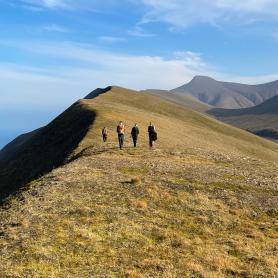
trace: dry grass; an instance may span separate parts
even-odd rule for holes
[[[136,208],[143,210],[146,210],[148,206],[146,202],[147,201],[141,200],[140,200],[134,199],[136,200],[131,200],[131,205],[135,207]]]
[[[162,101],[151,102],[152,97],[143,98],[139,96],[129,97],[131,93],[120,91],[118,96],[110,92],[92,101],[84,101],[85,105],[95,108],[98,116],[94,125],[76,150],[77,159],[33,182],[17,196],[10,198],[0,210],[0,276],[7,277],[147,277],[266,277],[278,277],[278,243],[277,192],[278,176],[277,165],[270,161],[277,159],[276,147],[268,142],[220,124],[196,113],[173,106],[169,107]],[[118,152],[115,133],[110,134],[108,145],[101,145],[99,131],[104,124],[112,130],[123,112],[128,126],[136,119],[141,124],[140,145],[138,149],[131,148],[129,138],[125,150]],[[147,138],[143,128],[151,118],[159,128],[159,145],[157,151],[148,151]],[[167,132],[174,123],[178,138],[174,139]],[[117,99],[120,103],[110,112]],[[259,160],[266,157],[269,161]]]
[[[253,187],[252,178],[263,182],[264,165],[263,161],[259,169],[262,173],[254,171],[254,167],[249,167],[236,161],[230,163],[230,167],[223,167],[221,163],[198,165],[196,169],[194,154],[189,155],[185,164],[183,159],[177,159],[166,152],[159,157],[153,157],[150,151],[130,155],[128,150],[124,151],[124,156],[116,154],[113,149],[91,156],[87,155],[55,171],[39,180],[20,197],[11,199],[8,208],[0,211],[2,229],[0,233],[1,255],[0,271],[6,275],[19,277],[172,277],[274,277],[278,275],[277,244],[277,216],[267,212],[277,207],[277,198],[266,191],[259,196],[267,201],[257,199],[257,192]],[[253,189],[245,191],[244,195],[228,186],[213,188],[211,179],[216,179],[223,184],[227,183],[236,169],[240,175],[247,175],[249,180],[237,179],[235,181]],[[123,181],[125,177],[121,167],[130,167],[131,161],[133,169],[140,169],[143,165],[150,171],[142,175],[140,186],[131,186]],[[218,175],[209,178],[208,173]],[[63,181],[56,178],[63,175]],[[276,186],[274,182],[268,186]]]
[[[135,178],[132,178],[130,182],[132,183],[130,184],[140,185],[142,181],[141,182],[141,178],[137,177],[133,177]]]

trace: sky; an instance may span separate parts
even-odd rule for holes
[[[278,0],[272,0],[153,0],[0,0],[0,148],[15,136],[46,124],[75,101],[83,97],[96,88],[115,85],[136,89],[158,88],[163,89],[172,89],[190,81],[196,75],[206,75],[221,80],[257,84],[278,79]]]

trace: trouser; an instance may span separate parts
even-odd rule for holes
[[[149,146],[152,147],[153,147],[154,143],[154,141],[152,137],[153,136],[149,136]]]
[[[134,145],[135,148],[137,145],[137,137],[136,136],[132,136],[133,141]]]
[[[124,144],[124,134],[118,134],[119,146],[121,150]]]
[[[155,145],[155,139],[153,135],[150,135],[149,138],[149,145],[152,149]]]
[[[107,135],[105,134],[103,134],[103,142],[106,142],[107,140]]]

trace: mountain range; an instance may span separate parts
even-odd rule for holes
[[[278,96],[274,96],[276,97],[271,98],[259,105],[253,107],[241,109],[224,109],[218,108],[211,109],[207,112],[220,120],[227,123],[249,131],[260,136],[272,139],[278,139]]]
[[[249,85],[227,82],[221,82],[205,76],[196,76],[187,84],[175,89],[169,91],[163,90],[146,90],[143,92],[153,95],[155,95],[172,102],[180,105],[212,116],[224,122],[246,130],[262,137],[278,140],[278,81],[274,81],[269,83],[257,85]]]
[[[192,97],[204,103],[220,108],[225,108],[229,109],[236,108],[244,108],[254,106],[260,104],[265,101],[278,94],[278,81],[257,85],[249,85],[229,82],[225,82],[217,81],[209,77],[203,76],[196,76],[189,83],[172,90],[170,92],[180,95],[180,94]]]

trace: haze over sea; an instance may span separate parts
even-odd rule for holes
[[[53,118],[59,114],[66,107],[61,107],[60,109],[56,108],[51,111],[33,111],[35,110],[27,111],[22,111],[18,112],[14,111],[13,112],[9,111],[0,111],[0,149],[1,149],[12,140],[21,134],[26,133],[43,126],[50,122]]]

